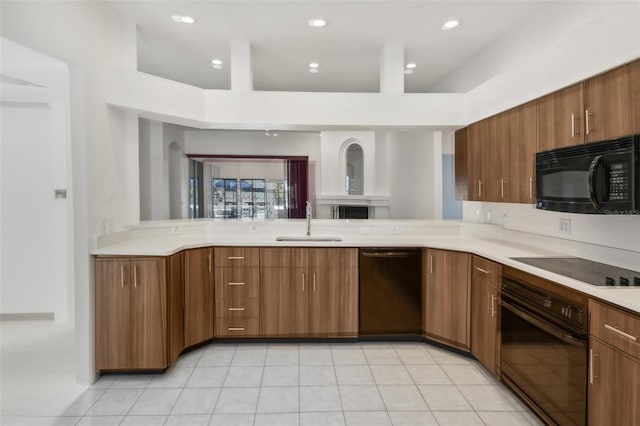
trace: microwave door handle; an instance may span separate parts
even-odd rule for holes
[[[603,155],[597,155],[593,160],[590,165],[589,170],[588,184],[591,203],[596,209],[600,209],[602,205],[597,199],[596,188],[597,169],[603,159]]]

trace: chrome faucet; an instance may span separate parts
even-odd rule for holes
[[[311,220],[312,213],[312,209],[311,205],[309,201],[306,201],[306,236],[310,236]]]

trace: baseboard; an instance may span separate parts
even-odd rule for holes
[[[0,321],[31,321],[38,320],[36,321],[45,320],[54,320],[54,312],[45,312],[43,313],[0,313]]]

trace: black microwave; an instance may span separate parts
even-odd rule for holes
[[[560,148],[536,153],[536,182],[537,196],[536,205],[537,209],[575,213],[598,214],[640,214],[640,134],[613,140]]]

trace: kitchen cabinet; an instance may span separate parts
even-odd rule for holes
[[[585,142],[593,142],[640,133],[640,59],[631,63],[591,78],[584,82],[584,109],[585,123],[584,128]]]
[[[96,370],[165,369],[182,349],[180,294],[182,289],[182,282],[179,276],[180,270],[180,256],[165,258],[98,257],[95,262],[95,292]],[[167,277],[171,278],[167,283]]]
[[[471,124],[468,128],[468,152],[467,171],[468,199],[471,201],[486,201],[486,187],[483,191],[483,185],[486,186],[486,180],[484,175],[485,169],[485,157],[484,153],[485,147],[485,142],[489,129],[489,123],[485,120]]]
[[[357,336],[358,300],[358,264],[357,249],[333,248],[261,248],[260,253],[261,277],[260,312],[260,334],[264,337],[319,336]]]
[[[469,254],[444,250],[427,249],[423,251],[423,326],[425,337],[468,351],[470,347],[470,296],[470,269],[471,259]]]
[[[544,151],[552,149],[580,144],[584,142],[583,102],[582,83],[578,83],[564,89],[557,91],[538,99],[538,133],[539,141],[538,145],[539,151]]]
[[[454,158],[455,164],[454,168],[455,178],[455,195],[457,200],[469,200],[468,187],[468,156],[469,152],[468,135],[468,128],[466,127],[461,129],[456,130],[454,136],[455,149]]]
[[[588,417],[590,425],[614,424],[624,426],[640,425],[640,317],[592,300],[589,304],[590,320],[590,359],[588,405]]]
[[[484,176],[483,189],[486,193],[483,200],[494,202],[501,202],[509,200],[509,124],[507,113],[502,113],[484,120],[486,122],[483,135],[484,139]]]
[[[216,247],[214,256],[215,272],[215,337],[254,337],[259,335],[259,301],[260,287],[259,248],[227,247]]]
[[[474,255],[472,259],[471,300],[471,353],[482,365],[494,374],[498,374],[499,368],[499,340],[498,336],[499,330],[499,290],[501,275],[501,265],[483,258]]]
[[[185,280],[184,305],[185,346],[191,346],[213,338],[214,334],[214,293],[213,270],[213,248],[204,248],[185,250],[184,255]]]
[[[534,204],[536,200],[535,185],[535,156],[538,145],[538,114],[537,101],[533,101],[515,108],[508,112],[509,132],[509,196],[508,201],[515,203],[523,203]]]

